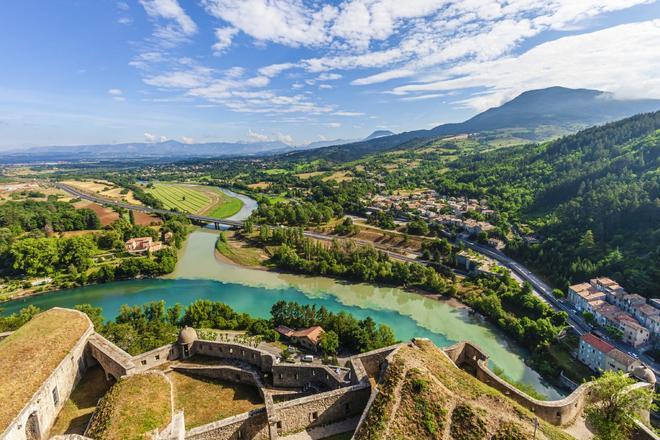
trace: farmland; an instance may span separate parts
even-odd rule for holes
[[[197,185],[156,183],[151,187],[145,190],[163,202],[164,206],[168,209],[173,209],[194,214],[207,215],[213,217],[222,218],[231,216],[238,212],[242,206],[242,202],[238,199],[228,196],[218,189],[213,187]]]

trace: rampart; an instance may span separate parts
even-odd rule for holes
[[[457,365],[468,371],[478,379],[501,392],[505,395],[531,411],[544,420],[555,425],[564,426],[573,422],[583,409],[589,394],[589,384],[583,384],[569,395],[562,399],[553,401],[541,401],[534,398],[521,391],[498,376],[488,368],[488,357],[477,345],[463,341],[442,351]]]
[[[79,313],[81,318],[87,321],[88,327],[71,349],[67,355],[52,372],[19,413],[0,436],[3,440],[23,440],[29,438],[47,438],[50,431],[60,411],[74,388],[77,384],[87,368],[86,351],[87,340],[95,333],[93,325],[86,315],[80,312],[69,310],[72,312]]]
[[[275,361],[275,356],[271,353],[241,344],[233,343],[227,343],[214,341],[196,340],[193,345],[193,354],[197,354],[239,361],[247,363],[256,367],[262,372],[271,372]]]

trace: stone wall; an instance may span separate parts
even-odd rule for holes
[[[362,374],[362,372],[355,362],[356,359],[359,359],[359,363],[369,377],[378,378],[383,368],[386,364],[386,358],[400,347],[400,345],[395,345],[375,350],[351,357],[350,361],[356,365],[355,374]]]
[[[477,346],[468,342],[461,342],[442,351],[456,364],[456,365],[472,373],[476,378],[501,392],[505,395],[531,411],[544,420],[555,425],[563,426],[571,423],[582,411],[588,396],[588,384],[583,384],[567,397],[554,401],[541,401],[533,398],[502,379],[488,368],[488,356]]]
[[[107,376],[112,376],[116,380],[126,375],[135,373],[135,366],[133,362],[133,357],[100,335],[95,333],[90,337],[87,345],[89,356],[96,360],[103,369]]]
[[[157,367],[169,361],[175,360],[180,357],[179,348],[179,344],[169,344],[171,345],[166,345],[133,357],[132,361],[135,366],[135,372],[140,372]]]
[[[275,356],[268,352],[244,345],[235,343],[228,343],[213,341],[196,340],[193,345],[193,354],[197,354],[233,360],[240,361],[253,365],[258,368],[263,372],[270,372],[275,362]]]
[[[93,325],[86,315],[82,314],[89,323],[89,327],[67,355],[44,382],[24,408],[0,436],[4,440],[26,440],[26,428],[29,424],[37,427],[37,437],[43,439],[48,438],[48,434],[57,416],[87,368],[87,364],[85,358],[87,341],[94,333]]]
[[[370,385],[357,385],[304,397],[290,401],[278,403],[273,406],[274,412],[273,416],[277,429],[278,435],[286,435],[307,429],[331,424],[343,420],[360,416],[365,409],[371,390]]]
[[[294,388],[300,388],[310,384],[321,386],[331,389],[335,389],[342,386],[347,385],[337,375],[333,369],[323,365],[317,365],[277,364],[272,367],[272,376],[273,386],[277,387]]]
[[[198,427],[186,431],[185,440],[244,440],[248,439],[255,440],[265,440],[269,439],[268,419],[265,408],[262,408]]]
[[[171,368],[175,371],[194,376],[199,376],[221,380],[253,386],[258,388],[263,398],[263,383],[257,373],[248,370],[244,368],[226,365],[227,366],[210,366],[206,367],[194,366],[176,365]]]

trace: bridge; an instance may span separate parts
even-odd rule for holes
[[[189,219],[194,221],[214,224],[216,229],[223,225],[235,227],[242,227],[244,222],[241,220],[234,220],[211,217],[161,209],[153,208],[141,205],[135,205],[99,197],[83,192],[69,185],[58,182],[53,182],[53,186],[68,193],[77,198],[104,205],[109,205],[130,210],[153,214],[172,215],[183,215]]]

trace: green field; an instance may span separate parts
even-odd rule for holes
[[[145,189],[151,194],[161,201],[162,201],[166,209],[174,209],[193,214],[206,215],[212,217],[222,218],[231,216],[237,213],[241,208],[243,204],[239,199],[228,196],[218,189],[213,187],[176,184],[169,184],[155,183],[153,188]]]

